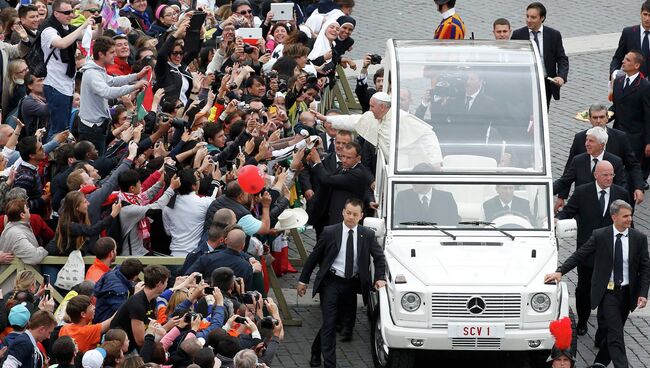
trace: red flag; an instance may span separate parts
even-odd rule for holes
[[[152,70],[149,70],[147,77],[148,83],[148,85],[144,93],[143,107],[148,111],[152,110],[151,109],[153,99],[152,80]]]

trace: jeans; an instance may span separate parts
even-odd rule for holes
[[[79,141],[84,140],[93,143],[98,152],[100,157],[104,155],[105,151],[105,144],[107,132],[107,124],[95,125],[91,127],[80,121],[78,128]]]
[[[53,136],[62,131],[68,129],[72,105],[73,97],[65,95],[61,93],[51,86],[44,84],[43,89],[50,115],[49,124],[46,141],[47,142],[51,140]]]

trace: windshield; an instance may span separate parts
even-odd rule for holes
[[[471,184],[419,182],[417,183],[397,183],[393,184],[392,229],[417,229],[428,228],[424,222],[436,223],[439,228],[459,228],[464,229],[483,228],[489,225],[470,224],[460,224],[461,222],[486,221],[503,230],[549,230],[547,194],[548,188],[546,184],[523,184],[509,183]]]
[[[511,43],[487,42],[449,42],[433,43],[406,41],[395,41],[398,65],[399,111],[398,115],[396,173],[488,173],[504,174],[513,173],[534,174],[545,173],[540,88],[533,50],[529,44],[519,42]]]

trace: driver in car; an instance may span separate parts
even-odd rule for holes
[[[450,226],[457,226],[459,219],[457,205],[452,194],[449,192],[435,189],[433,184],[413,183],[412,188],[400,192],[396,195],[395,204],[397,205],[396,216],[398,222],[419,221],[432,222],[439,225]],[[415,166],[414,170],[429,172],[432,170],[432,166],[422,163]]]
[[[514,185],[496,185],[496,191],[498,195],[484,202],[482,206],[486,221],[492,222],[496,218],[508,215],[513,215],[523,217],[532,224],[534,223],[530,208],[530,202],[526,199],[514,195],[515,187]]]

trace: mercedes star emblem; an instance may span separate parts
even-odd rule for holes
[[[478,297],[471,297],[467,303],[467,308],[470,313],[475,314],[481,314],[486,309],[486,305],[484,300],[480,297],[476,296]]]

